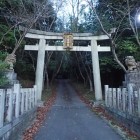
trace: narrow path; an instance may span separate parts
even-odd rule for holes
[[[79,98],[76,94],[73,88],[68,83],[66,80],[60,80],[58,85],[57,92],[57,97],[55,103],[48,114],[46,119],[40,130],[37,134],[35,138],[35,140],[121,140],[121,137],[114,132],[102,119],[97,116],[92,112],[90,110]]]

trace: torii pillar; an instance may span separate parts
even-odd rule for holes
[[[44,68],[45,54],[45,50],[46,40],[44,39],[40,39],[39,42],[38,55],[37,60],[36,75],[35,83],[37,86],[37,91],[38,95],[37,93],[37,99],[40,100],[41,100],[41,98],[43,87],[43,76]]]
[[[99,63],[98,48],[97,44],[97,40],[92,39],[91,42],[91,47],[92,61],[93,75],[94,83],[95,93],[95,97],[96,101],[101,101],[102,100],[102,96],[101,81],[100,72]]]

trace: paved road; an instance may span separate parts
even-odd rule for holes
[[[98,117],[92,112],[89,109],[79,98],[76,94],[74,90],[68,83],[66,80],[60,80],[58,85],[57,92],[57,97],[55,103],[52,107],[43,125],[40,130],[37,134],[35,138],[35,140],[121,140],[121,137],[114,132],[103,120]]]

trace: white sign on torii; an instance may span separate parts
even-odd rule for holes
[[[46,44],[46,40],[63,40],[63,33],[56,33],[40,31],[31,29],[26,35],[27,38],[39,39],[39,44],[33,45],[25,45],[25,50],[26,50],[38,51],[37,66],[36,71],[36,76],[35,83],[37,86],[37,95],[38,95],[37,99],[40,100],[41,100],[43,84],[43,75],[44,67],[45,51],[64,51],[63,46],[48,46],[50,45]],[[104,40],[109,39],[107,35],[94,36],[90,33],[73,33],[73,40],[83,40],[87,41],[87,40],[91,41],[91,46],[73,46],[73,49],[69,50],[72,51],[91,51],[92,57],[93,71],[94,84],[95,92],[95,97],[96,101],[98,101],[102,100],[102,96],[101,81],[100,75],[99,60],[98,52],[107,52],[111,50],[109,46],[101,46],[97,45],[97,40]]]

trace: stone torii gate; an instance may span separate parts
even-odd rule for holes
[[[63,46],[48,46],[50,45],[46,44],[46,40],[63,40],[63,33],[59,33],[47,32],[36,30],[31,29],[26,35],[25,37],[35,39],[39,39],[39,44],[33,45],[25,45],[25,50],[39,51],[38,52],[37,65],[36,72],[36,76],[35,83],[37,86],[37,95],[38,95],[37,99],[40,100],[41,100],[42,91],[43,85],[43,75],[44,67],[45,51],[64,51],[64,50]],[[93,71],[94,85],[95,93],[95,97],[96,101],[101,101],[102,99],[102,93],[100,76],[99,59],[98,52],[107,52],[111,50],[109,46],[103,46],[97,45],[97,41],[100,40],[105,40],[109,39],[107,35],[94,36],[90,33],[73,33],[73,40],[76,40],[81,41],[79,40],[91,41],[91,46],[73,46],[71,50],[69,51],[91,51],[92,57]]]

